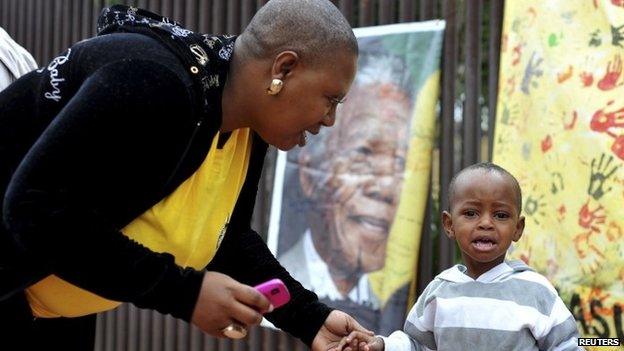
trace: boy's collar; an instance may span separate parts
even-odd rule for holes
[[[533,270],[522,261],[518,260],[514,260],[512,261],[505,261],[479,276],[477,279],[473,279],[466,274],[467,269],[463,264],[458,264],[453,267],[442,272],[438,277],[441,279],[457,283],[471,282],[475,281],[485,283],[489,283],[497,281],[501,278],[510,274],[529,270]]]

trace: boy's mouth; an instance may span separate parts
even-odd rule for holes
[[[473,247],[478,251],[490,251],[494,249],[497,244],[497,242],[493,239],[489,237],[481,236],[480,236],[471,242]]]

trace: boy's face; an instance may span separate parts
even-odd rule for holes
[[[476,169],[463,174],[456,180],[454,196],[450,205],[451,212],[443,212],[443,224],[446,232],[449,237],[456,240],[461,250],[463,259],[469,271],[469,275],[476,277],[504,261],[506,252],[512,242],[520,239],[524,226],[524,217],[519,215],[513,181],[507,176],[498,172],[480,169]]]

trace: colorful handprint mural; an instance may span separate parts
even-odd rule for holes
[[[494,161],[509,169],[520,180],[524,194],[523,212],[527,218],[525,235],[511,250],[510,257],[524,260],[551,280],[577,320],[581,334],[590,337],[617,337],[624,340],[624,26],[624,0],[531,0],[527,1],[506,1],[504,18],[496,128],[494,139]]]

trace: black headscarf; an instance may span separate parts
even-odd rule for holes
[[[236,36],[226,35],[216,36],[196,33],[183,27],[177,22],[170,19],[145,10],[123,5],[115,5],[103,10],[98,20],[97,26],[98,36],[118,32],[127,32],[147,35],[161,42],[173,52],[187,69],[198,92],[199,106],[203,106],[202,117],[211,116],[210,121],[221,124],[214,119],[221,116],[221,97],[227,76],[230,60],[233,52]]]

